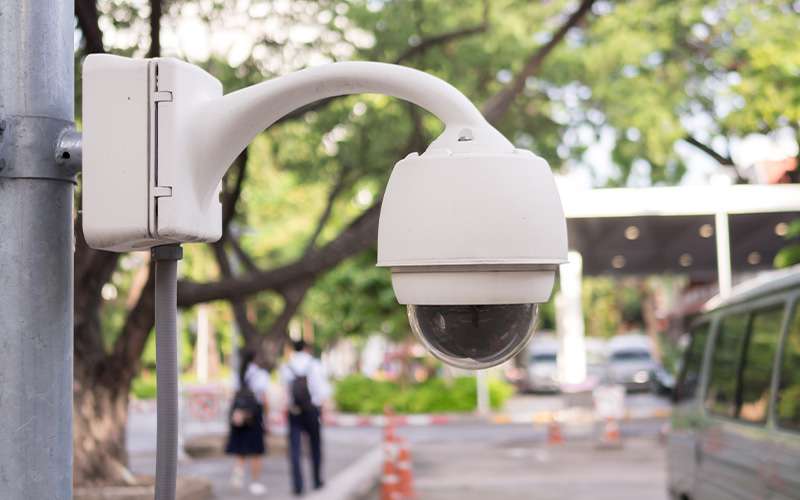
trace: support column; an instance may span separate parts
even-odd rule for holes
[[[0,2],[0,496],[5,500],[43,499],[67,500],[72,498],[73,266],[73,173],[56,163],[58,137],[72,125],[74,114],[73,2],[58,0],[16,0]]]
[[[729,222],[729,217],[727,213],[722,212],[715,214],[715,230],[718,282],[720,296],[724,298],[730,295],[732,287],[732,274],[730,245]]]
[[[571,251],[568,255],[568,263],[560,266],[560,289],[556,297],[556,329],[559,342],[558,365],[560,382],[568,386],[580,384],[586,380],[586,355],[584,339],[584,321],[582,311],[581,291],[582,281],[582,258],[578,252]]]
[[[488,384],[488,370],[478,370],[475,372],[477,389],[477,413],[480,415],[488,415],[490,412],[490,400]]]

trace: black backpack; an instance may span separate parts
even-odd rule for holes
[[[307,375],[299,375],[289,366],[289,371],[293,374],[294,378],[291,383],[292,407],[291,409],[293,414],[297,415],[303,412],[308,412],[314,409],[314,407],[308,384],[308,379]]]
[[[245,427],[251,425],[254,421],[259,409],[259,402],[252,391],[245,382],[235,394],[230,413],[230,421],[233,427]]]

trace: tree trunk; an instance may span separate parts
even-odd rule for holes
[[[76,484],[85,485],[108,484],[135,484],[135,479],[127,467],[126,431],[128,411],[128,384],[106,380],[98,380],[87,372],[75,370],[73,431],[74,435],[74,456],[73,471]]]

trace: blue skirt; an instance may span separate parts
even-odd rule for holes
[[[244,456],[251,455],[264,455],[266,452],[265,439],[265,430],[263,414],[263,408],[260,404],[254,419],[249,425],[240,427],[235,427],[229,423],[229,430],[228,439],[225,448],[225,454]]]

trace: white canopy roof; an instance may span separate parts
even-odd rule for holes
[[[685,273],[704,280],[713,278],[717,275],[716,216],[724,213],[728,223],[731,267],[733,271],[752,271],[771,268],[775,255],[787,243],[785,237],[789,222],[800,217],[800,184],[768,185],[689,186],[640,188],[574,189],[561,182],[559,188],[568,224],[570,248],[582,253],[584,274],[638,274]]]

